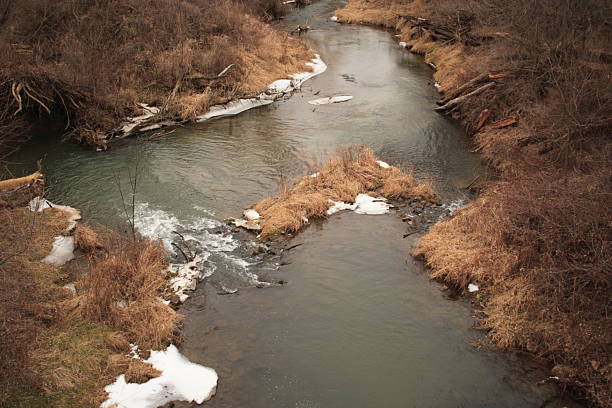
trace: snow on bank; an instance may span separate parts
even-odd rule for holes
[[[314,105],[323,105],[335,103],[345,102],[350,100],[353,99],[353,96],[345,95],[337,95],[339,96],[334,96],[321,98],[309,101],[308,102],[309,104]]]
[[[150,380],[142,384],[127,383],[124,375],[120,375],[114,383],[104,387],[108,394],[108,399],[102,403],[101,408],[156,408],[173,401],[180,401],[193,402],[200,404],[210,399],[216,391],[218,376],[215,370],[192,362],[182,355],[174,345],[170,345],[165,351],[151,351],[150,359],[144,360],[162,372],[161,376]]]
[[[468,285],[468,291],[471,293],[479,291],[479,286],[475,284],[471,283],[469,284]]]
[[[56,236],[54,240],[53,246],[51,252],[46,257],[42,259],[42,263],[43,262],[59,266],[61,266],[73,259],[74,259],[75,241],[73,236]]]
[[[124,134],[130,133],[134,128],[148,120],[152,118],[156,115],[160,113],[160,109],[156,107],[153,107],[143,103],[140,103],[139,105],[145,113],[143,115],[135,117],[128,117],[125,122],[121,128]]]
[[[330,20],[335,22],[339,22],[337,21],[339,20],[337,16],[335,16],[335,15],[331,17]]]
[[[55,237],[51,251],[42,261],[43,262],[59,266],[63,265],[74,258],[75,240],[71,234],[81,217],[80,211],[72,207],[54,204],[42,197],[34,197],[28,204],[28,208],[34,212],[41,212],[47,208],[56,208],[66,213],[67,217],[68,225],[63,234]]]
[[[343,210],[351,210],[358,214],[371,215],[381,215],[389,212],[390,206],[383,197],[373,197],[366,194],[358,194],[353,205],[343,202],[332,202],[333,206],[328,209],[327,214],[330,215]]]
[[[288,75],[289,79],[280,79],[275,81],[268,86],[266,91],[255,97],[242,99],[233,100],[225,104],[215,105],[210,108],[208,112],[195,118],[197,122],[203,122],[217,117],[232,116],[253,108],[268,105],[285,95],[301,88],[302,84],[309,79],[324,72],[327,68],[327,66],[317,53],[314,59],[304,64],[312,68],[312,72],[305,72]],[[125,137],[133,133],[142,132],[161,128],[162,127],[176,125],[180,122],[166,120],[155,122],[154,118],[161,113],[160,108],[141,103],[139,105],[144,111],[143,115],[127,118],[119,127],[116,131],[122,135],[118,137]],[[137,129],[140,126],[150,122],[150,125]]]
[[[324,72],[327,68],[327,66],[317,53],[316,57],[305,65],[312,67],[312,72],[305,72],[289,75],[289,79],[280,79],[270,84],[265,92],[253,98],[235,100],[221,105],[216,105],[210,108],[208,112],[196,118],[197,122],[202,122],[213,118],[234,115],[253,108],[270,104],[285,95],[301,88],[302,84],[309,79]]]
[[[44,198],[40,197],[35,197],[29,202],[28,207],[31,211],[40,212],[47,208],[56,208],[63,211],[67,213],[68,219],[68,225],[64,233],[71,233],[76,226],[81,217],[80,211],[74,208],[73,207],[55,204],[48,200]]]

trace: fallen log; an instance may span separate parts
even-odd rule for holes
[[[0,181],[0,191],[7,191],[14,190],[21,187],[31,185],[37,182],[43,181],[43,174],[38,171],[27,176],[5,180]]]
[[[492,112],[488,109],[484,109],[480,114],[477,120],[476,124],[472,129],[472,134],[478,132],[484,125],[489,118]]]
[[[24,206],[33,198],[43,194],[44,186],[44,177],[40,170],[30,175],[23,177],[4,180],[0,181],[0,208],[14,208]]]
[[[473,78],[437,102],[439,105],[443,105],[456,98],[460,96],[462,93],[476,85],[488,79],[488,73],[483,73]]]
[[[446,111],[460,104],[470,97],[477,95],[495,86],[495,83],[491,82],[485,84],[473,91],[462,96],[456,98],[449,101],[445,104],[441,106],[435,107],[434,110],[439,111]]]
[[[504,128],[510,126],[517,124],[517,120],[511,117],[506,119],[493,123],[482,128],[482,131],[486,131]]]
[[[506,71],[507,72],[489,73],[488,75],[488,79],[491,80],[502,79],[507,77],[510,73]]]

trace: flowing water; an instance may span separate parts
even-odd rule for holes
[[[119,185],[129,197],[129,170],[138,167],[136,218],[141,233],[164,240],[169,250],[174,230],[182,232],[194,248],[203,253],[206,278],[183,307],[186,340],[181,349],[191,360],[216,369],[220,376],[217,396],[205,405],[215,407],[499,407],[540,406],[552,389],[534,386],[534,378],[543,379],[543,373],[527,373],[506,358],[470,346],[484,337],[470,328],[475,324],[468,303],[446,299],[440,285],[427,280],[423,266],[408,255],[418,237],[401,238],[408,228],[395,214],[376,216],[341,213],[308,228],[292,242],[301,245],[281,255],[253,255],[254,237],[231,228],[222,220],[240,215],[243,208],[278,191],[278,181],[305,174],[340,147],[361,144],[372,147],[382,160],[412,170],[418,179],[432,181],[445,202],[438,215],[466,200],[461,190],[484,172],[459,125],[431,110],[436,97],[431,71],[421,59],[400,48],[392,34],[372,28],[337,24],[328,20],[342,1],[324,0],[290,14],[283,24],[284,28],[308,22],[312,29],[303,37],[328,65],[327,71],[309,81],[291,98],[232,117],[179,128],[171,133],[117,142],[111,151],[97,154],[71,144],[39,140],[12,159],[29,166],[44,153],[51,200],[81,208],[87,219],[111,224],[124,215]],[[350,95],[355,98],[343,103],[314,107],[307,101],[331,95]],[[280,280],[286,285],[257,288]]]

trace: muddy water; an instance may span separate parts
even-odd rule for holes
[[[194,248],[203,254],[207,277],[184,306],[186,340],[181,349],[192,360],[214,368],[221,374],[217,396],[206,405],[218,407],[494,407],[539,406],[552,390],[532,385],[543,373],[528,374],[504,358],[469,346],[483,337],[471,329],[474,322],[469,305],[448,300],[438,285],[427,280],[422,265],[407,256],[417,236],[402,238],[408,227],[395,215],[371,216],[342,213],[311,227],[293,241],[302,245],[280,255],[253,255],[254,237],[226,226],[223,220],[278,189],[278,179],[303,175],[339,147],[357,144],[370,145],[383,160],[413,170],[416,177],[433,181],[446,205],[436,210],[435,219],[465,199],[461,189],[484,172],[458,125],[432,111],[436,95],[429,68],[418,58],[399,48],[392,34],[371,28],[336,24],[328,19],[342,1],[323,0],[305,9],[291,13],[283,27],[307,23],[313,28],[304,38],[329,66],[325,73],[307,82],[294,97],[233,117],[176,129],[170,133],[117,142],[109,153],[93,153],[69,144],[39,142],[12,159],[28,167],[46,151],[46,173],[52,184],[50,199],[81,208],[89,219],[111,224],[124,214],[118,187],[128,190],[128,169],[138,168],[136,217],[139,230],[150,237],[163,239],[170,250],[174,230],[182,232]],[[314,107],[306,101],[331,95],[353,95],[353,100],[344,103]],[[282,280],[286,285],[255,288]]]

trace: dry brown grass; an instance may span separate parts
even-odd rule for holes
[[[482,197],[451,219],[431,229],[416,253],[424,256],[432,269],[431,275],[463,290],[469,282],[478,281],[485,289],[479,296],[487,316],[484,322],[495,342],[502,347],[529,351],[549,361],[555,376],[559,373],[598,406],[610,406],[610,351],[612,341],[608,316],[610,285],[610,193],[609,171],[612,146],[609,136],[612,124],[609,40],[610,36],[609,9],[601,1],[569,2],[517,0],[472,1],[350,0],[346,10],[336,12],[342,19],[377,24],[398,30],[402,41],[437,67],[434,77],[443,95],[447,95],[477,75],[490,72],[507,72],[508,76],[496,81],[495,87],[473,97],[452,112],[453,117],[460,119],[470,134],[484,109],[490,110],[489,124],[512,116],[519,121],[515,127],[477,132],[474,136],[475,149],[499,171],[501,180],[488,184]],[[423,18],[452,32],[459,38],[468,34],[481,40],[478,46],[460,41],[440,42],[433,33],[414,26],[410,20],[400,18],[401,14]]]
[[[107,254],[93,261],[88,273],[82,276],[78,281],[79,295],[73,302],[76,306],[76,314],[93,321],[103,323],[125,335],[129,341],[137,344],[144,349],[157,349],[178,340],[179,326],[181,319],[180,315],[167,305],[163,304],[159,299],[166,291],[167,285],[163,271],[168,265],[166,252],[161,245],[148,240],[126,242],[122,247],[114,249]]]
[[[565,379],[585,386],[591,399],[604,406],[610,403],[609,360],[611,318],[606,311],[610,304],[611,281],[609,267],[612,261],[612,218],[609,212],[601,218],[592,216],[610,203],[610,181],[593,174],[575,174],[560,180],[553,174],[542,172],[523,176],[521,185],[509,181],[497,183],[475,202],[452,218],[433,227],[421,241],[416,255],[424,255],[428,264],[432,269],[431,276],[464,290],[469,282],[477,282],[485,291],[480,295],[487,316],[483,322],[495,342],[505,348],[524,349],[549,360],[556,370],[565,367],[572,374]]]
[[[264,91],[268,84],[291,73],[308,70],[305,64],[313,55],[306,45],[298,39],[277,31],[262,21],[279,15],[280,0],[262,0],[246,2],[235,0],[145,0],[83,2],[78,0],[62,0],[52,4],[39,0],[24,0],[19,2],[4,2],[0,7],[2,33],[0,37],[0,129],[0,158],[3,150],[12,150],[20,139],[27,139],[27,126],[47,115],[66,124],[71,138],[95,145],[100,134],[112,130],[126,117],[140,114],[137,102],[166,107],[165,116],[189,119],[206,111],[210,105],[238,97],[249,96]],[[213,78],[230,64],[235,64],[225,77],[215,80],[194,78]]]
[[[107,397],[102,388],[128,369],[130,377],[139,381],[159,375],[150,367],[143,367],[125,356],[130,350],[129,341],[136,342],[143,348],[156,348],[177,339],[180,316],[157,298],[166,290],[164,269],[167,265],[164,250],[156,243],[144,240],[136,242],[107,230],[96,231],[79,224],[74,231],[77,246],[87,252],[91,264],[89,270],[78,270],[79,297],[61,287],[71,278],[66,269],[40,262],[51,250],[54,237],[64,233],[68,224],[67,214],[56,208],[48,208],[41,212],[33,212],[23,207],[9,205],[0,209],[0,326],[3,348],[0,360],[0,406],[97,407]]]
[[[89,227],[85,225],[81,224],[77,224],[73,233],[75,240],[75,244],[77,248],[81,249],[86,252],[92,252],[100,249],[104,249],[105,247],[97,233]]]
[[[162,372],[154,368],[151,364],[141,360],[133,359],[130,363],[128,368],[125,372],[125,376],[126,382],[131,383],[136,383],[141,384],[146,382],[153,378],[159,377]]]
[[[362,147],[354,147],[341,152],[339,156],[333,158],[321,169],[316,172],[320,174],[316,177],[305,176],[301,178],[295,187],[283,191],[278,197],[263,199],[254,208],[262,217],[260,224],[262,228],[260,238],[265,240],[278,235],[298,231],[312,219],[326,217],[332,201],[354,202],[356,196],[361,193],[381,196],[392,199],[409,199],[420,200],[430,203],[435,203],[437,198],[431,187],[424,184],[418,185],[413,178],[396,167],[384,168],[377,164],[377,159],[371,149]]]

